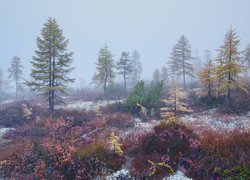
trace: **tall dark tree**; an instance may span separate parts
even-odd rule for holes
[[[21,61],[19,57],[15,56],[14,56],[11,62],[11,65],[9,69],[8,68],[9,75],[9,79],[13,79],[11,80],[15,81],[16,98],[18,98],[19,93],[19,89],[20,90],[22,86],[21,83],[22,78],[23,80],[22,74],[23,76],[23,64],[22,66]]]
[[[178,76],[182,76],[183,80],[183,86],[185,90],[186,88],[186,76],[194,77],[193,73],[194,71],[193,65],[191,63],[192,57],[191,50],[191,46],[188,39],[184,36],[181,36],[176,45],[175,45],[171,54],[170,69],[171,67],[171,74],[174,74]]]
[[[130,75],[132,73],[133,69],[132,64],[130,59],[129,54],[128,52],[122,52],[120,60],[117,62],[117,66],[118,74],[121,74],[122,75],[124,80],[124,85],[126,91],[127,89],[127,81],[128,75]]]
[[[107,94],[107,86],[108,84],[112,84],[114,81],[115,75],[114,70],[115,66],[113,58],[113,56],[110,51],[107,45],[105,44],[100,50],[98,55],[98,59],[96,63],[97,72],[94,75],[92,79],[97,86],[99,86],[103,85],[104,93],[106,96]]]
[[[73,83],[74,79],[70,78],[69,75],[72,71],[74,69],[71,65],[72,61],[73,61],[72,57],[73,53],[68,53],[67,48],[69,41],[64,38],[63,34],[63,30],[60,28],[55,19],[49,18],[45,24],[41,31],[41,37],[37,37],[37,46],[38,50],[35,51],[35,56],[33,56],[33,60],[31,61],[32,67],[33,65],[31,74],[32,80],[25,83],[34,91],[42,92],[42,93],[49,103],[49,109],[52,114],[54,110],[55,103],[62,102],[61,95],[66,94],[66,90],[69,83]]]

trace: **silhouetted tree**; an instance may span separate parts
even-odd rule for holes
[[[214,78],[213,67],[214,69],[212,62],[210,51],[206,50],[208,51],[205,51],[205,58],[206,62],[203,67],[200,71],[199,74],[199,78],[202,85],[202,95],[204,95],[211,99],[213,91],[214,82]]]
[[[153,73],[153,81],[155,82],[159,82],[160,80],[160,73],[159,69],[155,69]]]
[[[243,59],[245,63],[249,70],[250,66],[250,44],[248,44],[244,52],[244,56]]]
[[[161,71],[160,75],[161,79],[165,85],[169,80],[169,78],[168,69],[165,67],[167,66],[163,66],[161,69]]]
[[[137,50],[134,50],[131,57],[132,65],[133,69],[132,74],[132,80],[134,83],[135,85],[140,79],[140,78],[142,71],[142,66],[140,60],[139,62],[140,58],[140,55]]]
[[[97,86],[99,86],[103,85],[104,93],[106,96],[107,94],[107,88],[108,84],[112,84],[114,81],[115,75],[114,70],[115,66],[114,63],[113,56],[110,51],[107,45],[105,44],[100,50],[98,55],[98,59],[96,65],[97,71],[94,75],[92,79]]]
[[[176,45],[175,45],[171,54],[171,58],[170,65],[171,73],[174,77],[175,75],[179,76],[182,76],[183,80],[183,86],[185,90],[186,88],[186,77],[187,75],[193,77],[194,77],[193,73],[194,69],[192,64],[191,63],[192,57],[191,50],[191,46],[188,40],[185,36],[181,36]]]
[[[122,75],[124,80],[124,85],[126,91],[127,89],[127,81],[128,75],[132,73],[133,69],[132,64],[130,59],[129,54],[128,52],[122,52],[121,57],[119,61],[118,63],[117,61],[117,66],[118,74],[121,74]]]
[[[23,64],[22,66],[21,61],[19,57],[15,56],[14,56],[11,62],[11,65],[9,69],[8,68],[9,75],[9,79],[13,79],[11,80],[15,81],[16,98],[18,98],[19,90],[19,88],[20,90],[22,86],[21,83],[22,78],[23,80],[22,74],[23,76]]]

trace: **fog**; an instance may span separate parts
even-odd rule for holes
[[[74,62],[73,64],[76,68],[72,74],[76,81],[73,87],[79,87],[88,86],[95,71],[95,64],[100,47],[107,43],[117,62],[122,51],[127,51],[131,52],[135,49],[139,52],[141,56],[140,60],[143,67],[142,79],[151,79],[154,69],[163,67],[168,60],[173,47],[181,35],[185,35],[191,43],[193,55],[203,57],[205,49],[210,49],[214,57],[216,54],[215,49],[219,47],[223,42],[225,34],[232,24],[241,39],[242,50],[250,41],[249,10],[250,4],[250,0],[212,0],[208,1],[196,0],[129,0],[76,0],[72,1],[60,0],[24,0],[20,1],[0,1],[0,22],[1,26],[0,41],[0,67],[3,71],[5,80],[8,75],[7,70],[10,65],[11,58],[16,55],[20,57],[25,68],[25,78],[29,79],[30,67],[31,69],[30,61],[36,49],[36,37],[40,35],[43,25],[49,17],[55,18],[62,29],[64,35],[70,42],[68,50],[74,52]]]

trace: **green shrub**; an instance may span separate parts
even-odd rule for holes
[[[136,85],[133,91],[129,96],[125,102],[125,106],[127,110],[131,112],[136,113],[140,111],[140,109],[137,105],[138,103],[142,105],[144,107],[150,110],[158,108],[160,101],[163,89],[163,82],[152,82],[149,86],[145,86],[145,84],[143,81],[139,81]]]

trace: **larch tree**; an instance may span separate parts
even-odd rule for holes
[[[209,50],[206,50],[205,53],[205,58],[206,62],[203,67],[200,71],[199,74],[199,79],[203,87],[202,90],[202,95],[206,95],[210,100],[213,94],[214,78],[213,68],[214,68],[212,63],[211,54]]]
[[[8,68],[9,76],[8,78],[13,80],[14,82],[15,80],[16,99],[17,97],[18,99],[19,91],[22,87],[21,80],[23,79],[22,75],[23,77],[23,64],[22,66],[21,61],[19,57],[15,56],[14,56],[11,61],[11,65],[9,69]]]
[[[132,80],[135,85],[139,80],[140,80],[142,71],[142,66],[140,60],[139,62],[140,58],[140,55],[137,50],[134,50],[131,57],[132,67]]]
[[[165,84],[169,81],[169,77],[168,70],[166,66],[164,66],[161,68],[160,77],[164,84]]]
[[[187,93],[183,91],[174,83],[171,86],[169,93],[169,96],[167,100],[163,100],[166,106],[161,108],[161,117],[164,119],[174,118],[175,119],[177,118],[178,114],[183,113],[191,112],[193,111],[189,108],[187,103],[185,103],[185,101],[187,98]]]
[[[159,82],[160,80],[160,73],[159,69],[155,69],[153,72],[153,81],[155,82]]]
[[[110,51],[107,45],[105,44],[100,50],[98,56],[98,58],[96,64],[97,71],[94,75],[92,79],[97,86],[103,86],[105,97],[107,94],[107,87],[108,85],[113,83],[114,81],[115,75],[114,70],[115,66],[113,58],[113,56]]]
[[[194,71],[193,64],[192,66],[191,61],[193,58],[191,52],[191,46],[188,39],[184,36],[181,36],[176,45],[175,45],[171,54],[171,57],[170,66],[172,74],[174,74],[178,76],[182,76],[183,82],[183,86],[186,91],[186,78],[187,76],[194,77],[193,73]]]
[[[123,77],[125,90],[127,90],[127,82],[128,76],[132,73],[133,69],[132,63],[130,59],[129,54],[128,52],[122,52],[120,60],[118,61],[116,67],[118,71],[118,74],[122,75]]]
[[[231,96],[231,91],[232,89],[237,87],[241,89],[246,91],[245,85],[242,78],[240,76],[241,73],[245,72],[244,61],[242,60],[242,56],[243,52],[239,51],[238,49],[240,45],[240,39],[236,32],[231,27],[225,36],[224,44],[217,50],[218,52],[217,64],[215,68],[215,74],[221,78],[219,92],[224,93],[226,93],[226,98],[227,102],[230,102]]]
[[[250,66],[250,44],[248,44],[244,52],[244,56],[243,59],[245,63],[249,70]]]
[[[32,66],[32,70],[31,75],[32,80],[26,82],[27,85],[34,91],[42,92],[49,104],[50,115],[52,115],[54,110],[55,104],[58,103],[63,102],[61,96],[62,94],[66,94],[66,91],[69,83],[73,83],[74,79],[70,78],[69,75],[74,69],[71,65],[72,61],[73,61],[72,57],[73,53],[68,53],[67,48],[69,41],[64,38],[63,34],[63,30],[60,28],[55,19],[49,18],[45,24],[41,31],[41,37],[37,37],[37,48],[38,48],[35,52],[35,56],[33,56],[33,60],[31,62]]]

